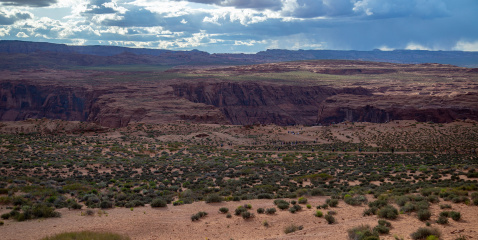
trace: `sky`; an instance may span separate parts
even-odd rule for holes
[[[305,49],[362,50],[379,49],[385,51],[398,49],[478,51],[478,0],[0,0],[0,39],[49,42],[73,45],[107,45],[178,50],[189,50],[196,49],[213,53],[253,53],[270,49]]]

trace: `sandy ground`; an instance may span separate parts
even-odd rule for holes
[[[166,208],[154,209],[148,206],[131,209],[127,208],[118,208],[106,210],[106,214],[98,215],[98,209],[94,209],[95,215],[91,216],[82,215],[80,210],[61,209],[62,218],[34,220],[22,222],[6,220],[5,225],[0,227],[1,240],[20,240],[37,239],[54,234],[71,231],[105,231],[118,233],[130,236],[133,240],[172,239],[298,239],[321,239],[340,240],[347,239],[347,229],[364,224],[368,224],[373,227],[377,225],[377,216],[361,217],[365,206],[354,207],[348,205],[341,201],[338,207],[321,210],[325,213],[329,210],[337,211],[337,223],[330,225],[322,218],[314,217],[315,206],[325,203],[326,197],[309,197],[309,203],[313,206],[311,210],[303,206],[303,210],[294,214],[287,211],[279,211],[274,215],[257,214],[256,210],[260,207],[265,208],[274,207],[273,200],[252,200],[237,202],[228,202],[209,204],[202,202],[179,206],[168,205]],[[444,240],[455,239],[461,234],[469,237],[478,238],[478,207],[461,204],[452,204],[453,210],[461,212],[463,220],[456,222],[450,218],[448,225],[431,224],[440,229]],[[415,214],[401,216],[396,220],[392,221],[392,228],[390,234],[381,236],[381,239],[392,239],[396,236],[405,239],[411,239],[409,234],[426,225],[416,218]],[[233,214],[233,210],[238,206],[247,203],[252,204],[255,218],[245,220]],[[291,223],[304,226],[303,230],[288,234],[284,234],[284,228]],[[195,223],[190,220],[190,216],[199,211],[206,211],[208,215]],[[431,208],[433,214],[431,221],[434,222],[441,211],[438,204],[434,204]],[[228,207],[232,214],[232,218],[228,218],[217,210],[221,207]],[[9,211],[3,206],[0,212],[3,213]],[[269,227],[262,226],[264,221],[269,223]]]

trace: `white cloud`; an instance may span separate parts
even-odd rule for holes
[[[12,28],[9,26],[3,26],[5,27],[0,27],[0,37],[3,37],[9,35]]]
[[[431,50],[431,49],[420,44],[415,43],[411,42],[412,43],[408,43],[408,45],[404,48],[407,50]]]
[[[454,47],[453,46],[453,50],[462,51],[478,51],[478,41],[473,42],[463,41],[458,41]]]
[[[378,48],[378,49],[382,51],[392,51],[396,49],[392,48],[391,48],[387,46],[384,45]]]
[[[29,37],[26,33],[22,32],[18,32],[16,35],[16,37],[23,38],[28,38]]]

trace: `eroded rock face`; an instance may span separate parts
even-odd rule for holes
[[[46,118],[68,120],[87,121],[90,112],[89,109],[95,97],[93,93],[80,88],[71,88],[47,86],[33,85],[29,83],[13,83],[5,82],[0,84],[0,119],[3,121],[13,121],[22,120],[30,118]]]
[[[324,100],[331,96],[343,94],[362,95],[370,95],[369,91],[363,88],[349,88],[337,89],[328,87],[312,86],[263,85],[255,83],[239,83],[223,82],[221,83],[206,83],[184,84],[173,85],[174,91],[177,96],[183,97],[191,101],[212,105],[219,108],[226,118],[233,124],[245,125],[258,123],[263,124],[292,125],[290,124],[306,124],[310,125],[318,123],[319,107]]]

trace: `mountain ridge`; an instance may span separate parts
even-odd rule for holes
[[[89,56],[100,56],[105,57],[105,65],[116,63],[111,59],[123,54],[128,53],[137,55],[144,59],[139,62],[149,64],[168,64],[167,59],[174,64],[190,64],[194,63],[207,64],[249,64],[304,60],[332,59],[351,60],[398,63],[430,63],[449,64],[464,67],[478,67],[478,52],[448,51],[406,50],[381,51],[379,50],[366,51],[348,50],[300,50],[270,49],[253,54],[235,53],[210,53],[198,50],[182,51],[176,51],[164,49],[136,48],[97,45],[79,46],[42,42],[34,42],[14,40],[0,40],[0,53],[11,55],[19,54],[38,55],[39,52],[50,53],[55,53],[58,55],[72,54]],[[126,62],[123,64],[139,64],[138,61]],[[66,58],[64,55],[59,58]],[[102,64],[98,62],[94,64]]]

